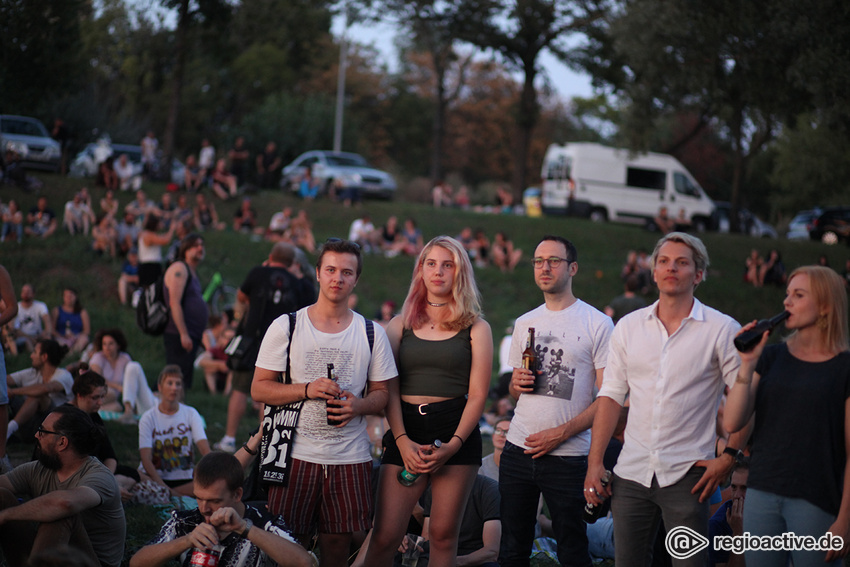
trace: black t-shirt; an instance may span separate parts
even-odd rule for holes
[[[756,396],[754,437],[748,487],[788,497],[804,499],[831,514],[838,514],[841,498],[845,461],[845,404],[850,395],[850,352],[843,352],[828,361],[816,363],[802,361],[794,357],[784,343],[766,347],[755,368],[761,377]]]
[[[483,539],[483,527],[485,522],[500,519],[500,496],[498,482],[492,479],[479,474],[475,480],[464,513],[460,528],[457,554],[462,557],[480,549],[484,546]],[[431,512],[431,486],[426,489],[423,499],[424,515],[429,518]]]
[[[251,270],[239,289],[249,297],[249,308],[242,331],[243,336],[257,338],[256,350],[258,351],[260,342],[267,329],[274,320],[285,313],[294,312],[301,308],[311,304],[315,301],[315,290],[308,278],[298,279],[284,267],[258,266]],[[257,351],[252,354],[256,357]]]

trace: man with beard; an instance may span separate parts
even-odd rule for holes
[[[93,455],[104,435],[103,429],[95,425],[85,412],[73,406],[66,405],[54,408],[36,432],[36,460],[16,467],[13,471],[0,477],[0,546],[8,563],[12,565],[25,565],[29,556],[64,543],[80,550],[96,564],[104,566],[119,566],[123,557],[125,534],[125,520],[118,487],[112,473]],[[19,503],[18,496],[29,498],[23,503]]]

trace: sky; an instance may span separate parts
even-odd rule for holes
[[[549,78],[552,85],[565,101],[575,96],[582,97],[590,97],[593,93],[589,76],[585,74],[579,74],[569,68],[548,52],[544,52],[541,56],[539,61]],[[375,23],[367,26],[361,25],[352,25],[349,29],[350,37],[356,42],[367,45],[373,45],[381,54],[383,63],[391,70],[397,68],[397,51],[393,43],[398,30],[390,23]],[[339,15],[332,21],[332,32],[336,37],[342,34],[344,27],[344,19]],[[522,80],[518,73],[517,80]]]

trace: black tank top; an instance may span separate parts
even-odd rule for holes
[[[411,395],[456,398],[468,394],[471,366],[471,327],[467,327],[451,337],[443,340],[424,340],[417,337],[411,329],[404,329],[399,348],[399,366],[401,395]]]

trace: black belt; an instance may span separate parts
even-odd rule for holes
[[[441,411],[449,411],[455,409],[464,407],[467,402],[466,396],[438,402],[421,404],[412,404],[402,400],[402,407],[404,411],[411,412],[417,412],[421,415],[426,415]]]

